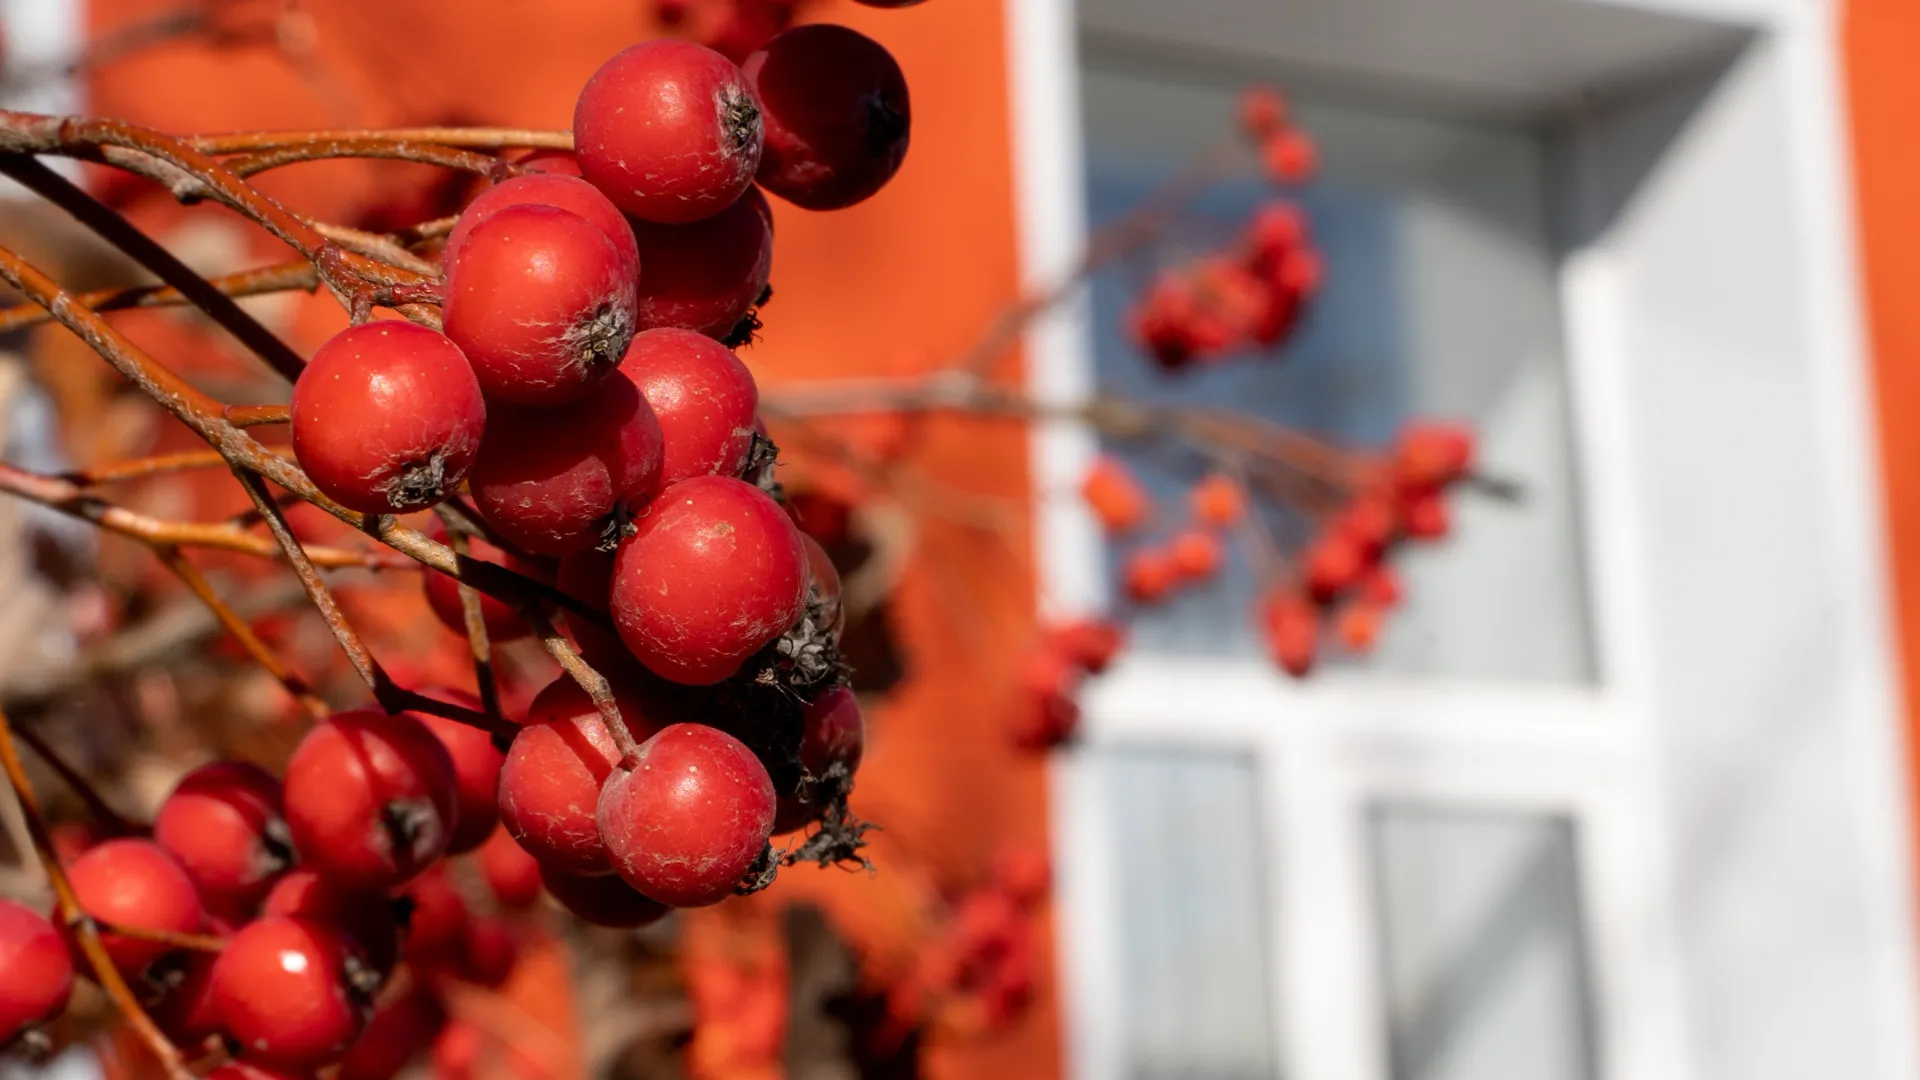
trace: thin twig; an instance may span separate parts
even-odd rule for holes
[[[252,153],[285,148],[348,142],[433,144],[446,147],[499,150],[519,148],[571,151],[573,147],[572,133],[567,131],[503,128],[422,127],[390,129],[353,129],[322,131],[267,131],[201,135],[188,140],[192,146],[203,153],[217,155]]]
[[[324,719],[330,711],[326,703],[313,692],[309,684],[290,669],[258,636],[244,619],[219,597],[203,574],[175,548],[159,545],[154,548],[155,554],[210,611],[222,626],[265,671],[279,682],[288,693],[315,720]]]
[[[238,298],[299,290],[311,293],[319,284],[318,274],[310,262],[300,260],[268,267],[209,278],[208,282],[226,295]],[[91,291],[77,296],[78,302],[95,311],[109,311],[137,308],[184,306],[192,303],[180,291],[169,286],[148,285]],[[53,321],[53,316],[38,303],[25,303],[0,310],[0,333]]]
[[[15,731],[16,736],[50,767],[86,806],[91,817],[115,836],[136,836],[146,831],[141,825],[127,818],[111,806],[84,775],[67,761],[34,729],[22,726]]]

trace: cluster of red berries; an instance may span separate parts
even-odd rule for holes
[[[1282,95],[1272,87],[1254,86],[1242,92],[1239,103],[1239,120],[1243,134],[1253,143],[1265,175],[1274,184],[1298,186],[1312,179],[1318,168],[1318,152],[1310,136],[1293,122],[1291,111]]]
[[[1125,631],[1112,621],[1084,619],[1064,623],[1044,630],[1037,645],[1024,656],[1016,689],[1010,730],[1015,745],[1027,750],[1042,750],[1065,743],[1077,733],[1080,717],[1077,695],[1086,678],[1106,671],[1125,644]]]
[[[791,27],[812,0],[652,0],[653,13],[658,21],[737,61],[744,59],[769,39]],[[924,0],[857,0],[871,7],[900,8],[918,5]]]
[[[973,1004],[981,1028],[995,1031],[1009,1026],[1023,1014],[1033,1000],[1039,968],[1034,914],[1051,890],[1051,863],[1043,850],[1009,846],[996,857],[990,878],[955,901],[944,935],[927,950],[916,973],[893,990],[889,1004],[898,1021],[913,1023],[934,999],[957,999]]]
[[[1261,598],[1258,619],[1273,660],[1285,671],[1299,678],[1312,671],[1323,631],[1329,629],[1347,652],[1363,653],[1375,646],[1386,615],[1402,600],[1402,584],[1389,559],[1402,544],[1441,539],[1450,532],[1449,489],[1470,475],[1476,446],[1472,432],[1456,425],[1423,422],[1406,425],[1380,475],[1347,500],[1300,553],[1293,578]]]

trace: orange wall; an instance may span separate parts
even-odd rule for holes
[[[1908,778],[1920,777],[1920,199],[1920,126],[1920,77],[1913,64],[1920,51],[1920,7],[1911,0],[1848,0],[1842,44],[1851,115],[1860,240],[1890,544],[1891,571],[1908,721]],[[1920,836],[1920,804],[1913,807],[1914,835]]]

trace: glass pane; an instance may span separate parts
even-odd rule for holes
[[[1393,806],[1376,809],[1371,824],[1378,881],[1393,1078],[1397,1080],[1589,1080],[1596,1075],[1589,985],[1578,899],[1577,844],[1572,822],[1560,817]]]
[[[1487,471],[1522,483],[1527,498],[1517,507],[1467,495],[1456,500],[1456,540],[1403,558],[1408,600],[1367,667],[1394,672],[1569,681],[1592,678],[1573,476],[1544,144],[1529,132],[1413,116],[1306,96],[1295,112],[1320,145],[1323,175],[1301,197],[1327,264],[1326,286],[1295,338],[1275,359],[1249,358],[1169,379],[1141,359],[1125,330],[1127,308],[1156,265],[1221,245],[1272,191],[1249,176],[1215,186],[1175,223],[1161,244],[1096,274],[1092,290],[1098,378],[1105,390],[1166,401],[1247,408],[1342,443],[1380,445],[1412,414],[1470,421],[1481,434]],[[1239,80],[1214,84],[1094,52],[1087,61],[1083,91],[1091,228],[1117,218],[1232,128]],[[1247,607],[1255,582],[1238,558],[1221,580],[1141,619],[1138,640],[1147,649],[1194,655],[1259,654]],[[1198,463],[1149,449],[1122,449],[1158,496],[1175,501],[1197,473]]]
[[[1118,899],[1126,1075],[1137,1080],[1263,1080],[1277,1075],[1269,977],[1270,957],[1259,785],[1253,760],[1243,754],[1121,750],[1089,751],[1089,765],[1098,770],[1122,853],[1104,884]]]

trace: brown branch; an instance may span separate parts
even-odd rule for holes
[[[305,362],[283,341],[235,301],[114,210],[34,158],[0,156],[0,170],[73,216],[76,220],[162,280],[290,382],[297,378]]]
[[[235,298],[298,290],[311,293],[320,283],[312,263],[301,260],[207,279],[215,289]],[[146,285],[93,291],[79,295],[75,300],[96,312],[138,308],[182,306],[192,303],[178,290],[168,286]],[[0,333],[7,332],[52,321],[52,316],[41,304],[27,303],[0,310]]]
[[[203,574],[176,549],[168,546],[155,546],[154,553],[207,608],[220,624],[265,671],[279,682],[288,693],[315,720],[324,719],[330,711],[326,703],[314,693],[307,682],[288,668],[232,607],[219,597]]]
[[[150,929],[96,921],[101,934],[149,942],[166,946],[170,951],[181,950],[215,953],[221,952],[226,944],[224,939],[216,936],[184,933],[160,929]]]
[[[226,158],[222,161],[237,177],[246,178],[294,164],[343,158],[400,160],[472,172],[493,179],[501,179],[521,172],[518,166],[490,155],[443,145],[388,139],[349,139],[323,140],[281,147]]]
[[[573,149],[572,133],[567,131],[503,128],[422,127],[389,129],[354,129],[323,131],[270,131],[201,135],[187,141],[204,154],[225,155],[340,143],[434,144],[438,146],[498,150],[523,148],[569,151]]]
[[[227,405],[222,408],[222,417],[236,428],[289,424],[291,420],[289,405]]]
[[[457,588],[461,602],[464,627],[475,671],[476,683],[483,708],[487,715],[497,722],[502,718],[495,675],[493,670],[491,644],[484,614],[481,595],[468,585],[458,583]],[[450,544],[458,555],[465,556],[469,554],[469,541],[467,536],[449,528]]]
[[[57,907],[83,957],[88,961],[105,993],[172,1080],[193,1080],[180,1052],[149,1017],[106,951],[96,924],[81,905],[57,855],[13,737],[13,730],[4,712],[0,710],[0,768],[4,768],[16,796],[34,848],[46,872],[56,898]]]

